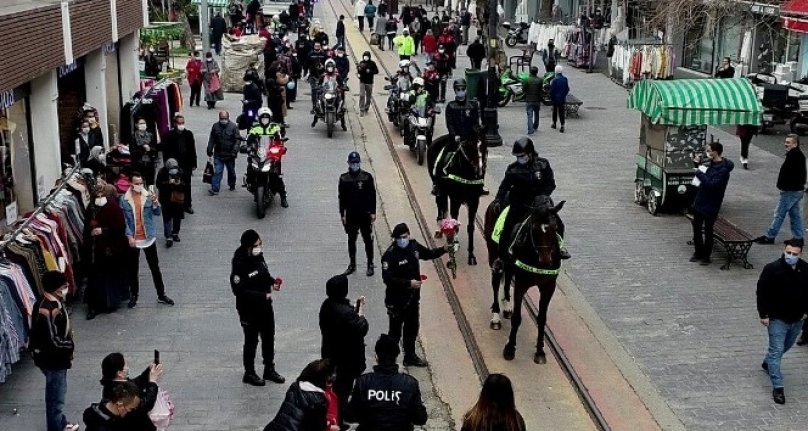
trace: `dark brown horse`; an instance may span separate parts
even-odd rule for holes
[[[535,201],[530,215],[526,220],[518,222],[511,233],[502,232],[499,241],[510,241],[509,256],[499,256],[499,245],[492,238],[500,214],[492,203],[486,209],[484,230],[492,275],[492,286],[494,293],[494,301],[491,311],[495,313],[496,324],[499,324],[499,286],[504,275],[507,300],[511,275],[514,281],[513,308],[511,328],[508,340],[502,354],[506,360],[512,360],[515,355],[517,333],[522,320],[521,313],[522,302],[528,290],[533,286],[537,286],[540,293],[539,309],[537,319],[538,335],[534,362],[538,364],[547,363],[544,348],[545,329],[549,305],[556,288],[556,280],[561,267],[559,237],[557,233],[556,215],[564,205],[563,201],[554,207],[551,198],[544,196],[538,196]],[[499,329],[495,323],[492,318],[492,329]]]
[[[460,207],[465,204],[468,210],[467,230],[468,236],[468,265],[476,265],[477,261],[474,252],[474,245],[473,238],[475,227],[475,221],[483,188],[484,170],[484,161],[486,150],[485,142],[475,136],[463,142],[455,142],[453,137],[449,135],[444,135],[433,140],[427,152],[427,158],[429,173],[432,178],[436,193],[437,218],[438,222],[448,216],[456,220],[459,216]]]

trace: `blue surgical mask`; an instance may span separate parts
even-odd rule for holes
[[[529,157],[528,155],[524,155],[522,156],[518,156],[516,160],[519,164],[524,165],[528,163],[529,161]]]
[[[799,256],[791,256],[793,255],[784,254],[784,258],[786,263],[791,266],[792,266],[796,265],[799,260]]]
[[[408,238],[398,238],[394,241],[396,241],[397,246],[401,248],[405,248],[409,245],[410,239]]]
[[[178,175],[179,172],[178,169],[169,169],[168,173],[170,174],[168,175],[174,176]]]
[[[463,90],[460,90],[456,92],[456,100],[465,100],[466,94],[467,93]]]
[[[349,169],[353,172],[355,172],[359,171],[360,167],[360,163],[358,162],[354,163],[350,163],[349,165]]]

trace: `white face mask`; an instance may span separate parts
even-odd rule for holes
[[[251,252],[253,256],[259,256],[262,252],[262,248],[261,246],[257,246],[252,249]]]
[[[185,125],[183,124],[179,124],[178,123],[177,128],[180,131],[184,131],[185,129]]]
[[[101,207],[105,206],[107,203],[107,198],[105,197],[97,197],[94,202],[96,206]]]
[[[269,125],[270,123],[270,119],[266,118],[261,118],[260,121],[261,124],[265,126]]]
[[[147,125],[143,124],[138,124],[138,130],[143,131],[147,130]]]
[[[88,117],[88,121],[91,125],[92,124],[96,123],[96,121],[95,117]]]
[[[365,56],[363,57],[364,61],[370,61],[370,56]]]
[[[141,193],[143,190],[143,185],[137,184],[139,185],[133,185],[132,187],[133,191],[137,193]]]
[[[63,299],[67,297],[68,293],[68,289],[69,288],[65,287],[61,290],[61,296]]]
[[[81,133],[87,135],[89,133],[90,129],[89,127],[85,128],[81,128]]]

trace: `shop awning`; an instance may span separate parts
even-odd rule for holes
[[[666,81],[644,80],[637,82],[628,97],[628,107],[642,112],[649,117],[653,123],[671,125],[721,125],[742,124],[759,125],[762,109],[751,83],[744,77],[734,79],[687,79]]]
[[[208,7],[227,7],[228,3],[228,0],[208,0],[207,3],[208,3]],[[192,0],[192,4],[198,5],[201,4],[201,0]]]
[[[784,3],[780,10],[782,15],[789,16],[804,17],[808,18],[808,0],[789,0]]]
[[[803,33],[808,33],[808,19],[792,18],[787,17],[783,17],[783,28],[794,32]]]

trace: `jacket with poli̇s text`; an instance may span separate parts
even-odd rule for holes
[[[364,374],[357,379],[349,402],[345,412],[345,421],[359,424],[357,431],[412,431],[415,425],[424,425],[429,417],[422,401],[418,381],[412,376],[399,372],[398,365],[383,366],[376,365],[373,372]]]
[[[259,324],[266,319],[273,318],[272,299],[267,297],[267,293],[271,293],[275,280],[271,275],[262,254],[254,257],[250,253],[250,248],[244,249],[240,248],[235,252],[232,262],[232,268],[230,278],[231,288],[236,298],[236,307],[242,324],[253,325]]]

